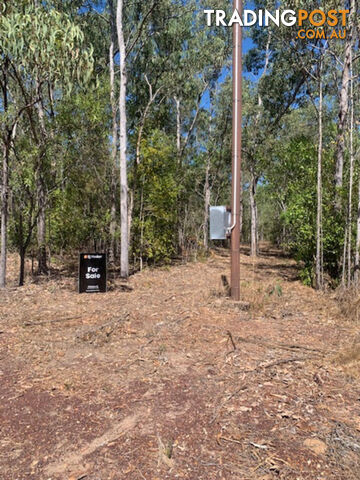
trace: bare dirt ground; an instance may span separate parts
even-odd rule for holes
[[[295,262],[268,248],[256,262],[242,254],[242,296],[251,305],[249,311],[243,311],[223,296],[220,279],[222,274],[228,275],[229,259],[225,251],[214,253],[206,262],[145,271],[132,277],[126,287],[116,281],[113,290],[103,295],[77,295],[75,278],[60,277],[1,292],[0,309],[0,480],[155,480],[178,479],[200,480],[297,479],[348,480],[360,478],[360,406],[358,338],[355,320],[343,318],[332,295],[319,293],[299,284]]]

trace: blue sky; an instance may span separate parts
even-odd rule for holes
[[[253,46],[254,45],[251,39],[247,37],[243,39],[243,55],[245,55]],[[208,108],[209,106],[210,101],[209,97],[209,93],[210,92],[206,91],[203,96],[202,103],[201,101],[201,106],[204,108]],[[220,84],[224,82],[227,77],[232,74],[231,69],[229,72],[229,70],[224,68],[224,69],[221,76],[220,77],[219,82]],[[253,81],[257,78],[251,73],[245,71],[245,73],[243,70],[243,77]]]

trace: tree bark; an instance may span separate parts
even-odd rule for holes
[[[211,196],[209,176],[210,172],[210,156],[208,153],[207,159],[205,175],[204,198],[205,199],[204,204],[204,216],[203,235],[203,239],[204,249],[207,251],[209,247],[208,236],[209,209],[210,207],[210,198]]]
[[[322,192],[322,160],[323,138],[323,93],[322,70],[322,63],[320,63],[319,76],[319,97],[318,120],[318,133],[319,137],[318,150],[318,158],[317,181],[317,224],[316,247],[316,289],[322,289],[323,285],[322,264]]]
[[[39,275],[48,273],[47,263],[46,242],[46,191],[44,177],[44,158],[46,153],[45,148],[46,134],[45,119],[45,115],[42,103],[41,86],[39,78],[36,79],[36,92],[39,100],[36,104],[36,109],[38,114],[41,136],[40,134],[39,149],[39,154],[38,165],[36,175],[37,196],[38,210],[39,212],[37,226],[38,254],[38,267],[37,274]],[[37,9],[39,5],[38,0],[34,0],[34,5]]]
[[[117,224],[116,217],[116,205],[117,183],[117,136],[118,132],[117,113],[117,107],[115,91],[115,79],[114,56],[114,34],[112,38],[109,51],[110,71],[110,100],[112,112],[112,130],[111,153],[111,196],[110,219],[110,237],[109,260],[110,264],[114,264],[115,260],[115,244]]]
[[[39,214],[37,224],[38,255],[38,264],[37,275],[48,274],[47,262],[46,241],[46,200],[45,187],[41,171],[38,171],[37,186],[37,199]]]
[[[121,276],[128,279],[129,273],[129,249],[128,226],[128,192],[127,169],[127,126],[126,103],[127,78],[126,67],[126,51],[123,24],[123,0],[118,0],[117,7],[117,16],[116,21],[120,60],[120,89],[119,102],[120,124],[120,193],[121,215]]]
[[[243,188],[242,183],[241,181],[240,198],[240,214],[239,218],[240,226],[240,238],[242,241],[243,227],[243,221],[244,213],[243,215],[244,210],[243,193]],[[242,179],[242,176],[241,177]]]
[[[179,97],[174,96],[175,103],[176,107],[176,138],[177,160],[177,175],[180,180],[181,177],[182,164],[181,131],[181,105]],[[182,204],[180,196],[178,194],[177,209],[177,217],[176,228],[178,243],[178,250],[183,256],[184,248],[184,238],[182,226],[180,221],[182,209]]]
[[[356,241],[355,252],[355,258],[354,277],[355,285],[358,286],[359,284],[360,271],[359,273],[360,265],[360,180],[359,178],[358,187],[358,195],[357,216]]]
[[[335,209],[340,212],[341,209],[341,199],[340,190],[343,184],[343,172],[345,148],[345,136],[346,126],[349,104],[349,86],[350,80],[351,60],[352,38],[354,26],[355,0],[351,0],[350,16],[348,33],[346,39],[343,68],[342,72],[341,87],[339,97],[339,116],[337,128],[336,151],[336,165],[334,182],[335,184]]]
[[[23,219],[22,214],[20,211],[19,220],[18,234],[19,236],[19,250],[20,262],[19,281],[19,285],[20,287],[24,285],[25,273],[25,253],[24,242],[24,238]]]
[[[251,222],[251,256],[256,257],[258,253],[258,234],[257,215],[256,192],[258,179],[254,173],[255,172],[251,172],[250,198]]]
[[[342,271],[341,284],[344,289],[346,284],[345,280],[346,276],[346,268],[347,260],[346,262],[347,254],[347,244],[348,228],[345,228],[345,233],[343,250],[342,267]]]
[[[174,97],[176,108],[176,142],[177,150],[178,162],[181,163],[181,116],[180,101],[176,96]]]
[[[337,128],[336,162],[335,181],[335,185],[337,189],[342,188],[343,178],[343,169],[345,146],[345,133],[346,121],[348,110],[348,96],[350,73],[350,57],[351,45],[348,40],[345,50],[344,66],[342,76],[341,88],[339,102],[339,118]]]
[[[46,141],[45,113],[43,108],[40,82],[37,79],[37,91],[39,100],[36,104],[36,109],[38,114],[41,136],[40,134],[39,147],[39,154],[38,165],[36,174],[37,194],[38,211],[39,211],[37,226],[38,254],[38,269],[37,271],[38,275],[48,274],[46,244],[46,189],[44,176],[45,172]]]
[[[23,248],[20,248],[19,252],[20,258],[20,266],[19,281],[19,285],[21,288],[24,284],[25,278],[25,252]]]
[[[354,122],[354,95],[353,82],[352,53],[352,49],[351,47],[350,56],[350,165],[349,188],[348,211],[348,236],[347,259],[347,285],[349,289],[351,282],[351,274],[352,232],[352,207],[353,191],[354,169],[354,144],[353,140]]]

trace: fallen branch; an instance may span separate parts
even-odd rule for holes
[[[295,358],[289,358],[276,361],[263,365],[258,365],[260,366],[256,367],[254,371],[258,371],[256,370],[271,368],[271,367],[295,362],[303,362],[310,359],[317,358],[315,357],[297,357]]]
[[[236,351],[236,345],[233,339],[231,332],[228,329],[227,333],[227,337],[228,336],[231,342],[233,347],[233,351]],[[233,352],[228,352],[231,353]]]
[[[55,323],[64,321],[68,321],[82,318],[82,316],[80,315],[78,316],[66,317],[49,320],[47,320],[39,322],[24,322],[23,326],[37,326],[42,325]]]
[[[234,439],[221,436],[220,438],[219,436],[219,439],[224,441],[238,444],[242,444],[242,442],[238,440]]]
[[[292,351],[295,350],[302,350],[317,353],[324,356],[328,354],[333,352],[325,352],[319,349],[293,344],[283,344],[285,343],[276,344],[272,343],[260,338],[260,339],[252,337],[247,338],[241,337],[236,337],[237,341],[245,343],[250,343],[269,348],[278,349],[283,349]]]

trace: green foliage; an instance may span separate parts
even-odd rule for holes
[[[26,75],[37,76],[40,81],[50,81],[55,84],[59,83],[70,91],[75,78],[78,84],[86,85],[92,73],[92,47],[84,48],[84,35],[80,28],[72,22],[67,15],[48,6],[35,7],[31,2],[20,9],[14,9],[0,16],[0,50],[3,56],[7,56],[19,71],[23,71]]]
[[[275,286],[269,289],[269,296],[275,296],[282,297],[283,295],[283,290],[281,285],[277,284]]]
[[[278,213],[272,213],[273,228],[276,233],[275,237],[281,238],[281,243],[295,258],[301,266],[301,277],[303,282],[308,285],[314,285],[314,280],[316,245],[316,231],[317,197],[316,185],[317,169],[317,139],[315,133],[311,128],[309,114],[312,112],[305,108],[293,112],[287,120],[284,132],[273,153],[273,160],[266,174],[267,182],[266,186],[267,194]],[[343,248],[341,218],[334,215],[333,208],[333,197],[334,193],[333,180],[333,131],[331,124],[325,133],[326,143],[323,152],[323,235],[324,269],[331,277],[336,278],[339,273],[339,259]],[[263,210],[263,203],[259,208]],[[286,236],[281,237],[284,231]]]
[[[142,140],[142,152],[143,158],[138,171],[142,201],[138,218],[134,218],[134,232],[135,238],[133,250],[134,255],[141,256],[151,263],[165,262],[169,261],[176,251],[176,203],[179,190],[179,186],[176,180],[176,165],[175,161],[176,155],[173,143],[162,131],[154,130],[149,137]]]
[[[116,7],[116,1],[6,1],[1,7],[0,30],[1,134],[10,144],[10,246],[20,249],[29,237],[28,246],[36,248],[36,218],[38,214],[39,184],[43,184],[46,201],[47,244],[51,253],[74,252],[80,249],[109,249],[111,209],[115,197],[116,218],[119,225],[118,163],[113,164],[112,149],[113,122],[109,80],[109,49],[111,40],[117,41],[111,28],[110,6]],[[154,2],[124,2],[124,30],[126,47],[129,203],[131,207],[130,247],[136,269],[140,260],[149,264],[167,263],[180,254],[187,258],[196,256],[206,244],[207,220],[206,204],[230,205],[232,103],[231,60],[231,28],[204,28],[203,2],[196,0],[161,0]],[[255,178],[259,237],[285,247],[299,261],[303,283],[313,284],[316,249],[317,153],[318,144],[316,106],[318,102],[317,64],[320,50],[294,39],[297,27],[259,28],[255,25],[244,33],[252,38],[252,48],[245,54],[244,63],[249,73],[243,81],[243,240],[249,240],[251,223],[249,202],[251,181]],[[324,66],[323,219],[323,248],[325,273],[338,279],[342,255],[349,176],[349,163],[346,155],[340,211],[334,212],[334,189],[333,182],[338,110],[338,86],[343,72],[337,58],[343,59],[343,43],[332,44]],[[318,1],[294,1],[291,8],[318,9]],[[232,3],[224,0],[213,0],[212,8],[231,11]],[[115,99],[119,95],[118,54],[115,50]],[[255,7],[273,9],[273,0],[254,0]],[[354,193],[352,209],[356,219],[357,199]],[[355,129],[355,152],[359,143],[359,131]],[[358,60],[353,70],[356,76],[360,73]],[[358,101],[355,106],[355,119],[360,114]],[[359,168],[356,164],[355,183],[359,178]],[[284,0],[278,6],[290,8]],[[354,246],[356,233],[353,227],[352,240]],[[116,226],[116,242],[120,233]]]
[[[61,103],[56,120],[56,136],[54,140],[54,154],[58,159],[54,173],[57,179],[54,190],[51,195],[51,224],[50,228],[51,242],[55,250],[70,250],[107,243],[109,212],[109,198],[110,171],[107,133],[108,129],[107,113],[105,107],[105,100],[108,96],[108,88],[104,82],[100,88],[90,89],[85,93],[81,91]]]

